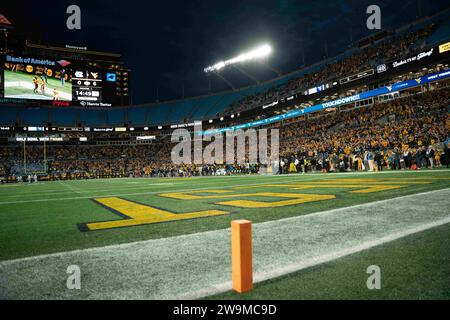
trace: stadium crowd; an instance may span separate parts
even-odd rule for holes
[[[222,115],[239,113],[263,105],[270,103],[276,100],[288,97],[316,86],[321,85],[340,78],[373,68],[382,63],[408,55],[415,51],[423,48],[425,44],[425,40],[435,29],[435,25],[429,25],[423,28],[388,38],[359,50],[357,53],[353,53],[349,56],[337,61],[333,61],[325,65],[317,71],[305,74],[298,78],[293,79],[281,86],[271,88],[265,92],[258,94],[247,96],[231,105]]]
[[[281,127],[281,172],[330,171],[354,171],[366,170],[373,171],[387,169],[416,169],[441,166],[443,162],[448,165],[450,158],[448,146],[448,120],[447,109],[449,105],[450,97],[448,90],[443,90],[438,93],[426,93],[364,108],[321,114],[312,119],[300,121],[294,121]]]
[[[23,148],[18,145],[0,149],[0,177],[8,176],[10,180],[15,180],[19,176],[27,176],[29,172],[37,171],[40,173],[47,172],[46,179],[53,180],[101,178],[114,177],[138,177],[142,176],[153,177],[172,177],[200,175],[219,175],[243,173],[258,173],[258,166],[249,164],[243,165],[234,165],[226,166],[222,164],[205,164],[200,166],[191,164],[173,165],[170,156],[172,145],[169,140],[164,142],[146,145],[83,146],[79,145],[47,146],[46,159],[44,164],[42,146],[27,146],[26,163],[26,171],[23,160]]]
[[[321,112],[310,116],[274,125],[280,129],[280,159],[278,164],[279,170],[274,167],[274,173],[317,172],[399,170],[429,168],[449,166],[450,162],[448,108],[450,104],[450,92],[445,88],[438,91],[418,94],[395,100],[366,107]],[[46,161],[44,164],[42,146],[27,146],[27,168],[40,168],[48,173],[45,177],[52,180],[63,179],[142,176],[157,177],[239,174],[259,173],[259,165],[215,164],[211,165],[173,164],[171,160],[171,150],[174,145],[168,139],[146,145],[54,145],[47,147]],[[17,176],[26,174],[23,169],[23,147],[16,145],[0,149],[0,176],[13,179]]]

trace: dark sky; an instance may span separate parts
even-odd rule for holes
[[[9,18],[19,32],[33,40],[40,39],[53,44],[86,46],[90,49],[122,53],[127,68],[132,68],[132,90],[134,103],[155,102],[158,87],[160,100],[181,98],[184,89],[185,97],[206,94],[210,91],[226,90],[227,86],[215,76],[208,77],[202,72],[203,68],[220,60],[230,58],[261,43],[270,43],[275,50],[267,62],[285,74],[300,67],[303,63],[310,64],[323,58],[326,48],[331,56],[343,51],[350,43],[350,39],[356,40],[371,33],[366,27],[366,7],[375,3],[382,8],[382,28],[397,27],[410,22],[420,16],[432,14],[448,6],[448,0],[342,0],[310,0],[306,1],[292,0],[204,0],[166,1],[140,0],[116,1],[112,0],[66,1],[9,0],[3,2],[0,12]],[[80,5],[82,15],[82,29],[75,31],[66,29],[66,7],[72,4]],[[257,63],[245,65],[245,70],[263,80],[271,79],[275,74],[266,67]],[[223,74],[238,86],[248,85],[253,82],[232,68]]]

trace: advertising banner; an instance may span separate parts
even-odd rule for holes
[[[409,80],[403,82],[399,82],[392,85],[379,88],[351,96],[330,101],[319,104],[303,109],[296,109],[283,114],[260,120],[252,122],[224,128],[208,130],[203,132],[204,135],[208,135],[241,129],[244,129],[259,126],[297,117],[306,114],[311,113],[332,107],[335,107],[381,95],[411,88],[432,82],[450,78],[450,69],[440,72]]]

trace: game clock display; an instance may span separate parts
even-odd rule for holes
[[[97,71],[87,70],[75,70],[72,77],[73,95],[73,101],[81,101],[102,102],[102,76],[101,72]]]
[[[2,64],[3,70],[0,70],[0,97],[11,99],[12,102],[21,100],[38,101],[42,102],[49,101],[54,105],[75,105],[91,107],[108,107],[119,104],[116,96],[117,76],[116,72],[104,69],[88,67],[86,62],[72,61],[64,59],[46,58],[34,56],[6,55]]]

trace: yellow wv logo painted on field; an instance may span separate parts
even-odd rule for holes
[[[94,199],[97,203],[123,217],[123,219],[88,223],[79,225],[80,231],[90,231],[142,225],[191,219],[208,217],[229,214],[229,211],[217,210],[208,210],[185,213],[174,213],[131,201],[116,197],[102,198]],[[265,208],[295,205],[303,203],[331,199],[335,199],[334,195],[303,194],[283,193],[260,192],[249,194],[236,194],[205,196],[197,196],[179,193],[160,195],[166,197],[185,200],[230,197],[258,197],[285,198],[289,200],[269,201],[243,200],[229,200],[215,203],[215,204],[244,208]],[[208,190],[208,192],[217,193],[224,193],[230,191],[224,190]]]
[[[199,192],[208,193],[214,193],[214,195],[196,195],[191,193],[197,193],[200,191],[194,191],[187,193],[177,192],[179,193],[170,193],[160,194],[160,196],[170,198],[181,200],[211,199],[236,197],[240,198],[245,197],[258,197],[281,198],[287,198],[291,200],[267,201],[245,200],[230,200],[218,202],[215,204],[245,208],[266,208],[287,206],[316,201],[326,200],[335,198],[335,195],[307,194],[290,193],[270,192],[262,192],[246,194],[238,194],[234,193],[228,194],[231,190],[215,190],[204,190]]]
[[[156,208],[146,205],[115,197],[110,197],[106,198],[95,199],[96,202],[118,214],[125,219],[89,223],[80,225],[80,229],[83,231],[87,231],[107,229],[133,226],[157,223],[163,222],[183,220],[227,214],[229,212],[218,210],[214,210],[198,211],[186,213],[174,213]]]
[[[347,189],[352,193],[365,194],[402,188],[415,184],[427,184],[432,183],[428,178],[421,181],[412,181],[406,178],[402,179],[391,178],[383,179],[360,178],[354,179],[337,179],[323,179],[316,181],[298,181],[290,183],[281,183],[263,184],[255,186],[245,186],[222,189],[192,190],[188,192],[175,192],[158,194],[160,197],[193,202],[197,200],[215,199],[213,204],[218,205],[249,209],[254,208],[275,208],[301,204],[311,202],[335,199],[336,195],[324,194],[318,194],[296,193],[297,190],[310,189],[314,188],[318,189],[325,188],[338,189],[342,188]],[[109,229],[183,220],[225,215],[231,212],[220,210],[207,210],[182,213],[175,213],[147,205],[116,197],[94,198],[95,202],[122,217],[123,219],[88,223],[79,225],[81,231],[88,231]],[[250,189],[255,187],[273,190],[275,187],[278,192],[264,192],[242,193],[241,189]],[[283,188],[289,192],[278,191]]]
[[[268,192],[263,192],[259,193],[239,195],[237,196],[258,196],[267,197],[284,198],[288,198],[291,200],[283,200],[271,202],[258,201],[248,200],[235,200],[218,202],[217,204],[223,205],[234,206],[244,208],[263,208],[280,207],[300,204],[308,202],[320,201],[325,200],[333,199],[336,197],[333,195],[307,194],[278,193]]]

